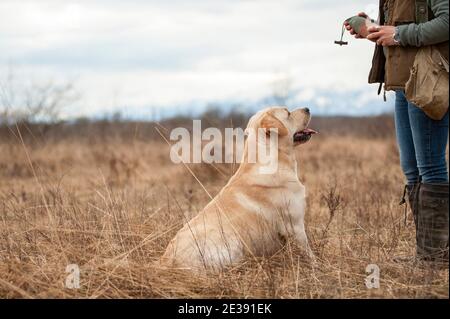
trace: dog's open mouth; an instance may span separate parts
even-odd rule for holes
[[[300,143],[300,144],[308,142],[313,134],[317,134],[318,132],[312,129],[308,128],[304,129],[304,130],[296,132],[293,137],[295,143]]]

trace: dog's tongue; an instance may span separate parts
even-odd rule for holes
[[[318,132],[312,129],[308,128],[307,128],[303,130],[302,133],[313,134],[317,134]]]

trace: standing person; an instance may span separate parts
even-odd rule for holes
[[[369,83],[384,83],[384,90],[395,90],[395,119],[396,133],[400,156],[400,163],[406,179],[404,194],[407,194],[409,204],[413,214],[416,228],[416,256],[396,258],[396,261],[420,261],[427,265],[426,261],[437,263],[448,263],[449,237],[449,180],[445,155],[448,141],[449,117],[448,111],[441,120],[434,120],[427,116],[424,111],[405,98],[405,85],[410,77],[412,67],[419,48],[432,45],[438,50],[442,57],[448,61],[449,55],[449,0],[380,0],[378,27],[370,27],[367,39],[375,42],[376,46],[369,78]],[[361,38],[347,22],[346,29],[357,38]],[[365,12],[358,15],[367,18]]]

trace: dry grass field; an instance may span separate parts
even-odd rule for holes
[[[403,179],[399,166],[395,139],[391,136],[380,137],[322,132],[308,143],[297,148],[300,180],[307,186],[307,202],[306,227],[312,248],[318,258],[317,267],[312,267],[293,241],[288,240],[284,248],[272,256],[248,260],[217,275],[198,276],[180,271],[168,271],[155,268],[153,264],[177,230],[208,203],[208,196],[184,166],[170,162],[168,146],[156,138],[147,140],[134,137],[94,139],[65,138],[50,140],[37,136],[21,141],[16,129],[12,128],[14,133],[0,141],[0,298],[7,298],[332,298],[449,298],[449,270],[421,269],[409,264],[392,263],[392,256],[414,253],[414,228],[410,214],[405,222],[404,207],[398,205],[402,192]],[[189,165],[211,194],[217,194],[237,167],[225,164],[214,167],[204,164]],[[65,288],[66,268],[69,264],[80,265],[80,289]],[[380,267],[380,289],[368,289],[365,284],[366,268],[371,263]]]

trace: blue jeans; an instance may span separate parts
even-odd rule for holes
[[[446,159],[446,147],[448,142],[449,126],[449,113],[447,113],[442,120],[438,121],[430,119],[422,110],[406,100],[404,91],[396,91],[395,110],[395,122],[397,139],[400,155],[400,163],[408,184],[411,185],[420,181],[424,183],[438,183],[436,184],[448,183],[448,173]]]

